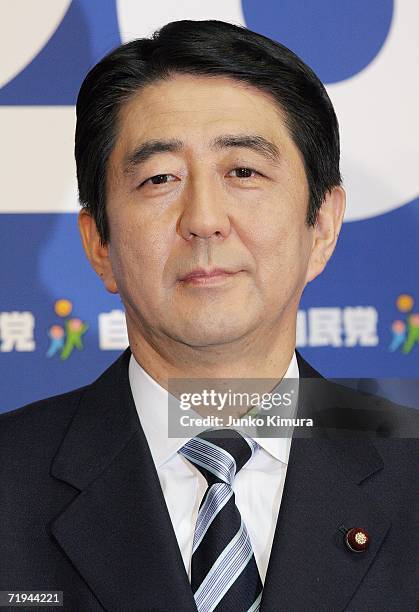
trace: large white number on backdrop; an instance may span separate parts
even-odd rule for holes
[[[417,26],[419,22],[419,3],[415,0],[396,0],[393,19],[387,39],[379,53],[364,70],[347,80],[326,86],[334,105],[340,122],[342,149],[342,172],[348,195],[346,220],[356,220],[375,216],[405,204],[419,195],[419,173],[417,167],[419,156],[419,69],[419,46],[417,42]],[[219,0],[206,3],[187,0],[180,2],[160,2],[148,3],[146,12],[142,3],[127,0],[117,0],[117,6],[121,37],[124,42],[137,37],[148,36],[157,28],[170,21],[184,19],[219,19],[245,25],[240,1]]]
[[[42,7],[39,2],[22,0],[1,1],[0,8],[0,88],[19,73],[40,51],[49,40],[61,22],[70,4],[70,0],[42,0]]]

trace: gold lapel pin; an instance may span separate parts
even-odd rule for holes
[[[364,552],[367,550],[370,543],[370,538],[367,532],[361,528],[355,527],[348,530],[345,535],[345,543],[348,549],[354,552]]]

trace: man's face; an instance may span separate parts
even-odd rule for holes
[[[104,282],[112,292],[115,283],[126,308],[128,328],[147,336],[168,337],[195,347],[224,344],[263,331],[268,333],[279,325],[293,325],[301,294],[307,279],[313,241],[312,229],[306,223],[309,193],[301,154],[291,139],[280,112],[272,100],[256,89],[225,77],[210,78],[179,75],[146,87],[134,96],[121,110],[117,141],[109,160],[107,176],[107,213],[110,230],[109,255],[111,273]],[[196,269],[224,268],[234,274],[192,281],[181,278]],[[178,141],[176,149],[157,152],[145,157],[139,150],[144,144],[154,141]],[[254,146],[231,146],[239,138],[250,136],[256,144],[264,139],[273,146],[258,150]]]

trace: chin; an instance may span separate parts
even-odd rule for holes
[[[239,338],[235,335],[227,336],[224,334],[206,334],[202,333],[193,336],[189,336],[185,338],[181,338],[183,342],[188,345],[194,347],[217,346],[230,343]]]
[[[194,322],[189,319],[187,328],[184,328],[178,335],[179,340],[186,344],[197,347],[202,346],[221,345],[236,341],[250,332],[257,326],[256,322],[251,326],[248,321],[238,321],[237,318],[229,321],[223,320],[218,321],[214,319],[210,322],[203,323],[199,321]]]

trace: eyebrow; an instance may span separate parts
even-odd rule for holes
[[[276,145],[260,135],[246,134],[239,135],[235,134],[227,134],[216,137],[210,144],[210,148],[216,150],[221,150],[227,148],[234,147],[244,148],[252,150],[266,158],[269,162],[278,163],[280,156],[280,150]],[[124,173],[128,174],[136,167],[144,163],[156,154],[167,152],[181,152],[184,148],[184,143],[178,139],[170,139],[166,140],[154,139],[145,142],[141,144],[125,157],[124,164]]]

